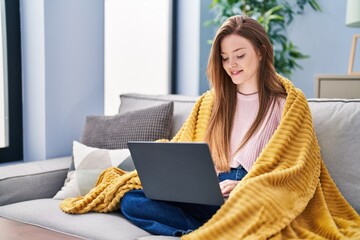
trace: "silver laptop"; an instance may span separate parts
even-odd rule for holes
[[[129,141],[128,145],[135,167],[137,170],[146,197],[150,199],[211,205],[215,205],[219,206],[224,203],[224,199],[221,193],[217,176],[207,143],[167,143],[145,142],[139,142]]]

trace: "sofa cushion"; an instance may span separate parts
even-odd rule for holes
[[[88,116],[86,122],[81,142],[87,146],[105,149],[120,149],[127,148],[127,142],[131,140],[136,141],[152,141],[164,138],[169,138],[173,113],[173,103],[168,101],[160,105],[138,110],[133,109],[129,112],[125,113],[121,113],[114,116]]]
[[[0,207],[0,216],[20,222],[27,223],[63,233],[72,235],[87,239],[111,240],[115,239],[132,240],[150,235],[150,234],[135,226],[129,222],[119,213],[110,213],[104,214],[96,213],[92,213],[73,215],[62,212],[59,207],[60,201],[52,199],[39,199],[37,200],[27,201]]]
[[[96,184],[99,174],[105,169],[112,166],[118,166],[130,156],[130,153],[128,149],[120,149],[112,150],[95,148],[89,147],[76,141],[73,141],[73,159],[75,170],[70,170],[67,175],[64,185],[58,193],[53,197],[56,199],[63,199],[73,197],[83,196],[89,192]]]
[[[312,113],[314,128],[320,145],[322,158],[332,178],[347,201],[360,213],[360,163],[359,159],[360,153],[360,100],[326,99],[309,99],[308,101]]]
[[[70,165],[71,157],[63,157],[39,161],[23,162],[0,167],[0,206],[17,202],[41,198],[48,198],[53,197],[63,184]]]
[[[120,97],[120,102],[119,113],[122,114],[127,112],[146,108],[159,105],[164,103],[170,101],[174,103],[174,108],[172,124],[171,132],[170,137],[173,137],[178,131],[187,118],[191,111],[196,101],[199,97],[197,96],[172,95],[171,94],[167,95],[157,95],[135,94],[121,94]]]

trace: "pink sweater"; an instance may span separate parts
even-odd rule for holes
[[[270,108],[260,128],[240,151],[234,156],[233,156],[240,145],[241,141],[255,119],[258,112],[259,107],[258,94],[248,95],[244,95],[238,92],[237,97],[237,104],[231,136],[230,150],[232,155],[230,163],[230,167],[235,168],[242,166],[248,171],[250,171],[254,163],[278,126],[281,118],[285,102],[285,98],[279,98]]]

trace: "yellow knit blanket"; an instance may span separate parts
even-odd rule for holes
[[[311,115],[305,96],[286,79],[279,76],[288,94],[282,118],[279,126],[270,140],[256,161],[252,169],[232,192],[230,197],[213,217],[205,224],[197,230],[181,238],[183,239],[232,239],[360,239],[360,216],[347,202],[340,193],[330,176],[321,158],[319,146],[313,129]],[[100,175],[96,187],[89,193],[83,197],[67,199],[62,202],[60,206],[62,210],[68,213],[84,213],[92,211],[101,212],[110,212],[118,209],[121,197],[130,189],[141,189],[141,184],[135,171],[127,173],[117,168],[109,168]],[[213,95],[211,91],[201,96],[195,105],[189,117],[181,129],[171,141],[203,141],[211,112],[213,100]]]

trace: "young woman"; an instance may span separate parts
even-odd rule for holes
[[[212,90],[204,94],[202,98],[213,97],[210,117],[202,140],[208,143],[210,148],[216,169],[218,173],[219,183],[224,197],[228,197],[244,176],[251,170],[254,163],[278,126],[281,118],[286,96],[286,92],[275,71],[273,60],[273,49],[265,30],[256,20],[243,16],[234,16],[226,20],[216,33],[211,50],[208,63],[207,74],[211,84]],[[179,236],[195,230],[209,220],[219,208],[214,206],[148,200],[141,190],[134,190],[126,193],[123,197],[120,204],[121,212],[127,219],[143,229],[153,234],[170,235]]]

